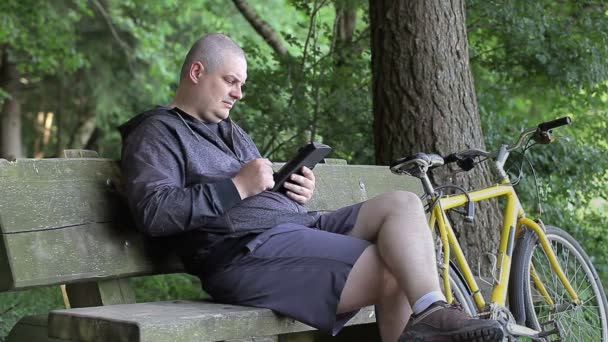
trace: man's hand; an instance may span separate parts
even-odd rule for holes
[[[256,195],[263,191],[274,187],[274,182],[272,164],[268,159],[262,158],[258,158],[246,163],[232,180],[238,191],[241,199]]]
[[[315,187],[315,177],[312,171],[308,168],[304,166],[301,170],[303,175],[295,174],[295,173],[291,175],[290,180],[284,183],[284,187],[288,190],[286,193],[288,197],[297,202],[301,204],[304,204],[309,201],[312,197]]]

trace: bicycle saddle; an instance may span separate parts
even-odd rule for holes
[[[390,167],[391,172],[397,174],[404,174],[420,178],[419,177],[427,172],[428,170],[444,165],[444,159],[440,155],[434,154],[428,154],[420,152],[419,153],[395,160],[391,162]]]

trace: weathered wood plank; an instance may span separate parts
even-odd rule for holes
[[[3,233],[11,233],[50,229],[95,222],[125,221],[130,219],[127,203],[110,184],[120,184],[119,170],[113,160],[94,159],[84,159],[18,160],[12,163],[8,162],[0,163],[0,189],[4,195],[0,197],[0,228]],[[392,175],[387,167],[370,166],[325,165],[320,163],[315,169],[317,184],[315,195],[309,205],[312,210],[330,210],[368,199],[382,192],[398,189],[407,189],[419,192],[420,187],[416,179]],[[281,164],[274,164],[277,169]],[[45,170],[39,172],[32,170]]]
[[[121,226],[94,223],[85,225],[28,233],[4,234],[3,236],[7,249],[5,257],[11,262],[11,283],[7,284],[2,283],[0,290],[14,290],[37,286],[69,283],[77,281],[87,281],[139,275],[178,272],[184,270],[177,258],[164,255],[154,255],[147,246],[143,237],[132,229]]]
[[[9,233],[49,229],[92,222],[108,222],[123,216],[125,220],[129,218],[128,208],[125,202],[112,185],[120,183],[120,173],[115,161],[104,159],[45,159],[39,160],[19,159],[15,162],[0,161],[0,223],[0,232]]]
[[[147,303],[52,311],[49,316],[49,337],[83,341],[145,341],[149,342],[162,341],[196,341],[207,342],[246,338],[252,336],[270,336],[287,333],[312,330],[313,328],[289,318],[277,315],[270,310],[247,307],[227,305],[202,301],[173,301],[165,302]],[[349,325],[375,322],[375,318],[372,307],[365,307],[350,321]]]
[[[0,200],[0,211],[2,215],[3,233],[13,233],[51,229],[97,222],[128,221],[130,216],[126,202],[118,193],[110,189],[104,181],[73,181],[68,184],[62,181],[43,181],[32,180],[28,181],[18,181],[8,184],[0,184],[7,192],[16,194],[16,195]]]
[[[75,149],[65,149],[63,152],[64,157],[67,158],[99,158],[99,156],[98,152],[93,150]]]
[[[18,289],[36,286],[149,274],[171,271],[181,271],[181,267],[174,257],[169,264],[150,257],[142,236],[135,232],[127,207],[116,192],[106,185],[107,179],[117,179],[119,171],[114,161],[101,159],[59,159],[25,160],[14,162],[0,161],[0,224],[2,228],[0,251],[0,290]],[[401,189],[419,192],[420,188],[417,179],[392,175],[387,167],[375,166],[320,165],[315,168],[317,183],[315,195],[308,206],[311,210],[331,210],[365,200],[383,192]],[[4,196],[8,193],[19,193],[19,197]]]
[[[14,180],[21,179],[60,180],[67,181],[94,179],[106,180],[105,179],[109,173],[119,174],[119,167],[117,161],[104,158],[48,158],[46,159],[18,159],[15,161],[8,161],[4,159],[0,159],[0,181],[10,179]]]
[[[227,340],[224,342],[279,342],[277,336],[268,336],[264,337],[250,337],[243,339],[231,340]]]
[[[399,190],[406,190],[421,193],[422,189],[419,180],[412,177],[398,176],[391,173],[388,167],[384,166],[354,165],[332,165],[320,164],[315,167],[316,186],[314,196],[307,206],[310,210],[334,210],[344,206],[367,200],[384,192]]]

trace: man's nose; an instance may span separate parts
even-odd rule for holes
[[[243,97],[242,90],[240,85],[237,85],[233,87],[230,93],[231,97],[235,98],[235,99],[239,100]]]

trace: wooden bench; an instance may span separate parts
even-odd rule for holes
[[[14,326],[7,341],[264,341],[339,341],[371,341],[378,340],[373,309],[365,308],[350,322],[351,326],[335,338],[322,336],[311,327],[264,309],[226,305],[206,300],[178,300],[137,304],[128,277],[183,272],[183,267],[175,257],[161,254],[153,248],[133,229],[126,203],[118,190],[121,186],[120,171],[116,161],[97,157],[93,151],[67,151],[69,158],[51,159],[17,159],[14,163],[0,158],[0,291],[12,291],[44,286],[64,284],[70,309],[52,311],[47,315],[25,317]],[[317,189],[309,207],[315,210],[330,210],[368,199],[380,193],[400,189],[421,192],[418,179],[392,175],[387,167],[373,166],[351,166],[340,160],[329,160],[316,167]]]

